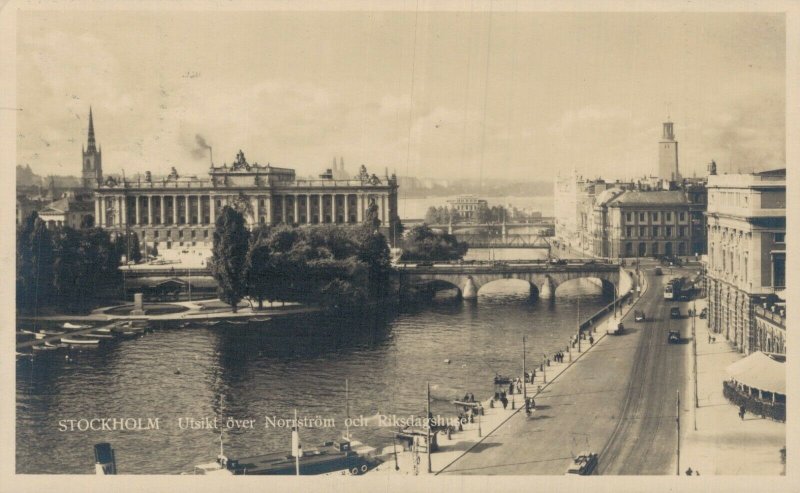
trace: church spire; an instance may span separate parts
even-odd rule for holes
[[[95,141],[95,137],[93,125],[93,120],[92,109],[90,105],[89,123],[88,132],[88,145],[87,152],[96,152]]]

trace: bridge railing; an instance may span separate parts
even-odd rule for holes
[[[578,265],[578,266],[599,264],[604,265],[619,265],[619,262],[608,258],[598,259],[577,258],[575,259],[560,259],[556,260],[538,259],[506,260],[462,260],[440,261],[400,261],[395,263],[395,266],[403,268],[420,267],[449,266],[491,266],[514,265]]]

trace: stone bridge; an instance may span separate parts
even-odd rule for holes
[[[518,279],[528,282],[531,287],[531,295],[543,298],[554,298],[557,287],[561,284],[574,279],[585,278],[597,280],[605,293],[621,295],[631,289],[632,281],[629,274],[622,270],[619,263],[577,260],[564,264],[553,264],[542,261],[524,262],[490,262],[418,264],[401,266],[397,269],[401,294],[411,288],[435,291],[456,288],[463,299],[475,299],[481,287],[493,281],[505,279]]]

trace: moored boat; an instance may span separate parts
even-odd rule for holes
[[[88,329],[92,327],[91,325],[79,324],[75,324],[68,322],[62,325],[63,328],[70,329]]]
[[[96,338],[83,338],[76,336],[72,337],[63,337],[60,342],[71,345],[96,345],[100,343],[100,340]]]

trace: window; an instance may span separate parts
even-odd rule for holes
[[[157,229],[155,232],[154,230],[154,238],[159,238],[160,233]]]
[[[665,236],[667,237],[671,237],[672,235],[672,227],[670,226],[666,226],[665,229]]]
[[[684,237],[686,228],[685,226],[679,226],[678,229],[678,237]]]
[[[193,240],[196,236],[196,232],[197,231],[193,230],[191,232],[191,237]]]
[[[642,237],[646,236],[646,227],[642,226],[640,226],[639,229],[639,236]]]
[[[670,212],[665,212],[665,221],[671,221],[672,219],[672,213]]]
[[[167,230],[166,233],[166,238],[169,239],[171,238],[171,230]]]
[[[628,241],[625,245],[625,250],[626,256],[632,256],[633,254],[633,244],[629,242]]]
[[[652,233],[653,237],[655,237],[659,236],[659,227],[657,226],[653,226],[652,229]]]
[[[204,238],[208,238],[209,234],[208,235],[209,231],[208,230],[204,230],[203,234]]]
[[[657,255],[659,252],[658,243],[654,242],[653,244],[652,242],[651,254],[653,255]]]
[[[181,240],[184,236],[184,232],[185,231],[181,230],[179,232],[179,238],[181,238]]]
[[[626,237],[629,237],[633,236],[633,227],[628,226],[627,228],[626,226]]]
[[[774,233],[774,242],[777,243],[785,243],[785,233]]]
[[[659,213],[657,212],[652,212],[651,215],[651,220],[654,221],[654,222],[659,220]]]
[[[260,199],[259,201],[259,205],[260,207],[264,207],[264,203],[265,203],[264,199]]]
[[[773,258],[773,287],[779,288],[785,287],[785,258],[777,256]]]
[[[680,212],[679,215],[679,220],[681,221],[685,221],[685,212]]]
[[[645,220],[645,214],[644,212],[640,212],[639,215],[639,220],[640,222],[644,222]]]

